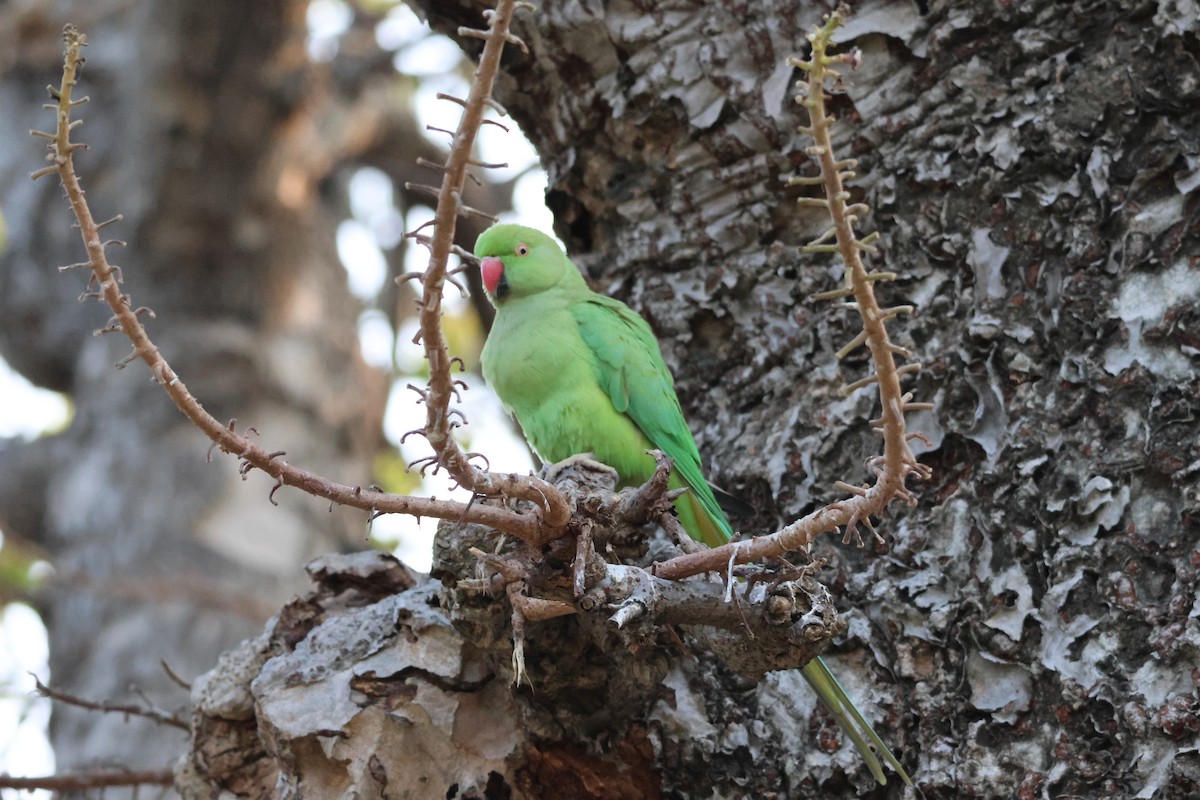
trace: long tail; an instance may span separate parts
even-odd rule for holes
[[[802,667],[802,673],[809,684],[836,719],[840,727],[853,742],[875,778],[881,786],[887,782],[882,766],[871,745],[896,772],[907,785],[912,785],[911,779],[898,760],[855,706],[823,660],[817,657]]]
[[[886,777],[876,751],[896,772],[907,785],[912,785],[911,779],[898,760],[855,706],[823,660],[817,657],[802,667],[802,674],[821,700],[835,717],[840,727],[853,742],[876,780],[882,785],[886,784]],[[693,486],[675,502],[681,524],[693,538],[713,547],[721,546],[732,537],[732,529],[707,484],[700,487]],[[678,474],[673,473],[669,484],[672,489],[687,485]]]

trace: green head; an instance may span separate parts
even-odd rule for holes
[[[478,237],[474,251],[481,260],[480,267],[484,285],[490,300],[498,306],[506,301],[538,293],[567,282],[583,285],[582,278],[555,241],[544,233],[531,228],[510,224],[500,224],[492,227]]]

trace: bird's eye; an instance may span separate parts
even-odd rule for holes
[[[529,248],[525,243],[521,243],[516,246],[515,251],[518,256],[527,256],[529,252]]]

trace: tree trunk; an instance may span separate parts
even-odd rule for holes
[[[258,474],[240,480],[236,461],[218,454],[206,464],[209,443],[171,404],[140,363],[114,370],[131,346],[119,334],[92,338],[112,312],[74,298],[84,290],[84,273],[55,269],[86,257],[55,178],[29,181],[42,149],[27,130],[51,126],[44,86],[61,72],[61,44],[56,32],[72,20],[91,37],[79,94],[91,95],[77,137],[90,146],[75,159],[96,218],[125,215],[104,233],[131,241],[129,251],[109,247],[135,303],[153,308],[158,319],[148,323],[157,344],[208,409],[223,420],[238,416],[239,431],[254,426],[292,459],[352,482],[364,481],[377,441],[385,386],[357,357],[356,302],[349,296],[332,241],[341,198],[324,197],[320,183],[338,163],[344,128],[332,126],[314,143],[311,116],[337,96],[304,54],[306,2],[263,2],[149,2],[104,9],[96,2],[27,11],[43,35],[27,31],[4,79],[4,209],[11,237],[0,275],[0,348],[8,361],[38,384],[71,393],[75,415],[67,432],[27,444],[9,442],[0,449],[0,513],[6,537],[25,537],[48,552],[55,574],[37,599],[49,631],[52,686],[90,700],[141,702],[130,686],[170,712],[187,706],[187,692],[171,682],[159,662],[188,679],[211,667],[218,654],[250,635],[302,584],[300,566],[314,555],[366,537],[363,514],[328,514],[327,504],[286,489],[267,502],[272,482]],[[186,747],[186,732],[55,704],[51,732],[60,772],[99,767],[169,768]]]
[[[935,476],[880,526],[887,544],[859,550],[830,538],[813,549],[849,631],[826,658],[928,797],[1193,797],[1200,785],[1197,590],[1200,561],[1197,341],[1200,88],[1196,18],[1182,4],[1043,2],[1016,4],[860,3],[839,41],[862,48],[863,64],[832,102],[837,146],[861,163],[853,191],[872,205],[884,252],[875,264],[900,276],[880,289],[888,302],[918,304],[917,319],[894,327],[927,365],[910,388],[936,408],[912,421],[931,440],[920,456]],[[800,50],[819,10],[773,1],[752,4],[550,3],[515,26],[531,54],[509,54],[498,95],[544,156],[560,235],[598,287],[639,309],[656,330],[713,478],[760,508],[745,532],[767,532],[841,496],[833,481],[861,482],[879,442],[867,421],[877,413],[869,390],[842,398],[838,387],[865,374],[863,358],[833,355],[857,330],[845,311],[805,298],[839,285],[836,264],[798,249],[826,226],[817,211],[795,207],[784,180],[792,171],[810,171],[786,58]],[[878,788],[792,670],[749,681],[683,629],[678,639],[615,640],[602,614],[529,625],[522,655],[533,685],[514,688],[507,600],[460,589],[469,537],[496,548],[494,535],[443,525],[434,586],[375,555],[316,564],[316,586],[195,686],[194,750],[179,787],[196,798],[222,787],[238,795],[448,797],[902,797],[897,780]],[[476,4],[422,3],[436,29],[480,24]]]
[[[935,477],[917,490],[917,505],[881,523],[888,544],[859,551],[830,538],[816,549],[850,632],[828,658],[929,797],[1025,796],[1185,797],[1200,791],[1197,586],[1200,563],[1200,381],[1197,377],[1200,220],[1200,22],[1182,5],[1146,3],[897,4],[860,3],[838,40],[863,50],[863,63],[833,102],[839,151],[862,162],[852,191],[872,205],[884,252],[876,265],[901,277],[881,290],[888,302],[916,302],[918,317],[896,328],[927,366],[910,387],[936,408],[912,421],[932,442],[921,455]],[[765,532],[839,497],[833,481],[860,482],[879,441],[870,431],[872,393],[839,396],[839,384],[864,376],[865,359],[832,355],[856,330],[846,312],[804,298],[839,285],[831,258],[801,255],[797,248],[827,225],[817,210],[795,208],[782,184],[792,171],[810,171],[786,57],[799,51],[820,10],[785,2],[724,5],[667,3],[547,4],[516,26],[532,54],[511,56],[498,95],[544,156],[559,233],[600,290],[618,295],[646,315],[658,335],[713,478],[759,506],[748,532]],[[620,732],[559,731],[554,741],[592,747],[672,795],[851,797],[870,780],[850,748],[829,752],[836,730],[784,673],[750,687],[698,678],[693,661],[678,660],[698,703],[679,730],[655,715],[687,707],[674,684],[675,699]],[[429,2],[432,24],[448,31],[471,15]],[[536,738],[526,765],[548,763]]]

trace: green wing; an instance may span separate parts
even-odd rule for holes
[[[717,525],[726,540],[732,536],[732,530],[703,475],[699,453],[683,415],[669,371],[663,361],[656,338],[645,321],[620,301],[594,294],[571,305],[571,311],[584,341],[593,354],[597,380],[619,412],[627,414],[655,447],[673,458],[676,470],[705,515]]]

